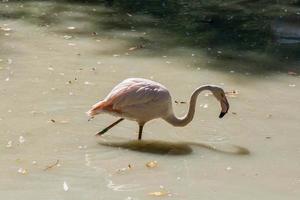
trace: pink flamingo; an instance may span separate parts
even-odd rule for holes
[[[177,118],[174,114],[172,104],[171,96],[166,87],[159,83],[150,80],[139,78],[129,78],[115,86],[105,99],[95,104],[86,114],[92,118],[96,115],[103,112],[108,113],[121,118],[98,133],[96,135],[102,135],[114,126],[124,120],[124,118],[136,121],[139,125],[139,134],[138,139],[141,140],[143,128],[146,122],[156,118],[161,118],[174,126],[185,126],[190,122],[191,122],[194,116],[197,97],[202,90],[209,90],[221,104],[222,109],[219,118],[221,118],[227,113],[229,106],[226,96],[222,88],[212,85],[205,85],[198,88],[193,92],[190,101],[188,113],[183,118]]]

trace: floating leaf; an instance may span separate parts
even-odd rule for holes
[[[137,49],[136,45],[135,47],[132,47],[127,50],[131,51],[136,50]]]
[[[68,191],[69,189],[69,187],[65,181],[63,183],[63,187],[64,191]]]
[[[23,174],[21,175],[25,175],[29,173],[28,172],[27,170],[23,168],[19,168],[18,171],[18,173]]]
[[[158,166],[158,162],[156,161],[150,161],[146,163],[146,167],[151,168],[159,167]]]
[[[20,136],[19,139],[19,143],[24,143],[25,142],[25,138],[22,136]]]
[[[159,191],[148,193],[148,195],[153,196],[161,197],[162,196],[166,196],[170,194],[168,191],[162,190],[160,191]]]
[[[6,31],[11,31],[11,28],[7,27],[3,27],[2,29],[1,27],[1,30]]]
[[[59,160],[55,160],[57,161],[55,163],[45,167],[44,170],[45,171],[46,171],[53,168],[54,167],[59,166]]]
[[[63,36],[65,40],[66,38],[67,40],[72,38],[73,37],[69,35],[65,35]]]
[[[12,141],[8,141],[8,142],[6,146],[7,148],[11,148],[12,146]]]
[[[297,85],[295,84],[289,84],[289,87],[295,87]]]

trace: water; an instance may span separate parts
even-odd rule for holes
[[[242,59],[222,59],[229,51],[215,47],[200,47],[177,43],[179,37],[176,33],[153,26],[142,26],[142,24],[158,23],[161,19],[138,13],[116,13],[115,8],[108,8],[100,4],[70,4],[28,1],[21,3],[7,2],[1,3],[0,40],[0,78],[1,112],[0,117],[1,131],[0,144],[1,158],[0,199],[156,199],[155,194],[167,199],[298,199],[300,195],[299,189],[300,179],[299,117],[300,81],[298,74],[292,75],[298,68],[297,60],[278,64],[277,60],[256,51],[243,53]],[[238,91],[228,97],[231,107],[230,111],[224,119],[218,119],[220,109],[218,104],[212,96],[201,94],[197,106],[196,115],[192,123],[182,128],[173,127],[162,120],[154,120],[145,125],[142,143],[136,141],[138,127],[135,122],[124,121],[99,138],[93,135],[117,119],[108,115],[100,115],[88,123],[85,113],[94,103],[104,97],[115,84],[128,77],[141,77],[158,81],[168,87],[174,100],[186,102],[194,89],[200,85],[209,83],[221,85],[226,91]],[[187,103],[173,103],[178,117],[187,111]],[[157,161],[157,166],[149,168],[145,165],[150,161]],[[125,26],[121,28],[122,20],[133,23],[129,28]]]

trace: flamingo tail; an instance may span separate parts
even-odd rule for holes
[[[102,112],[104,107],[106,106],[106,102],[102,101],[99,102],[92,106],[92,108],[88,111],[86,113],[89,117],[93,117],[93,116],[98,114]]]

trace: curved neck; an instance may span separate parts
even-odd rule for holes
[[[171,110],[170,114],[163,119],[167,121],[167,122],[175,126],[185,126],[192,121],[193,117],[194,117],[195,109],[197,98],[200,93],[205,90],[209,90],[211,91],[212,86],[208,85],[203,85],[205,86],[201,86],[194,91],[191,96],[190,101],[189,108],[188,112],[184,117],[178,118],[174,115],[173,108]]]

